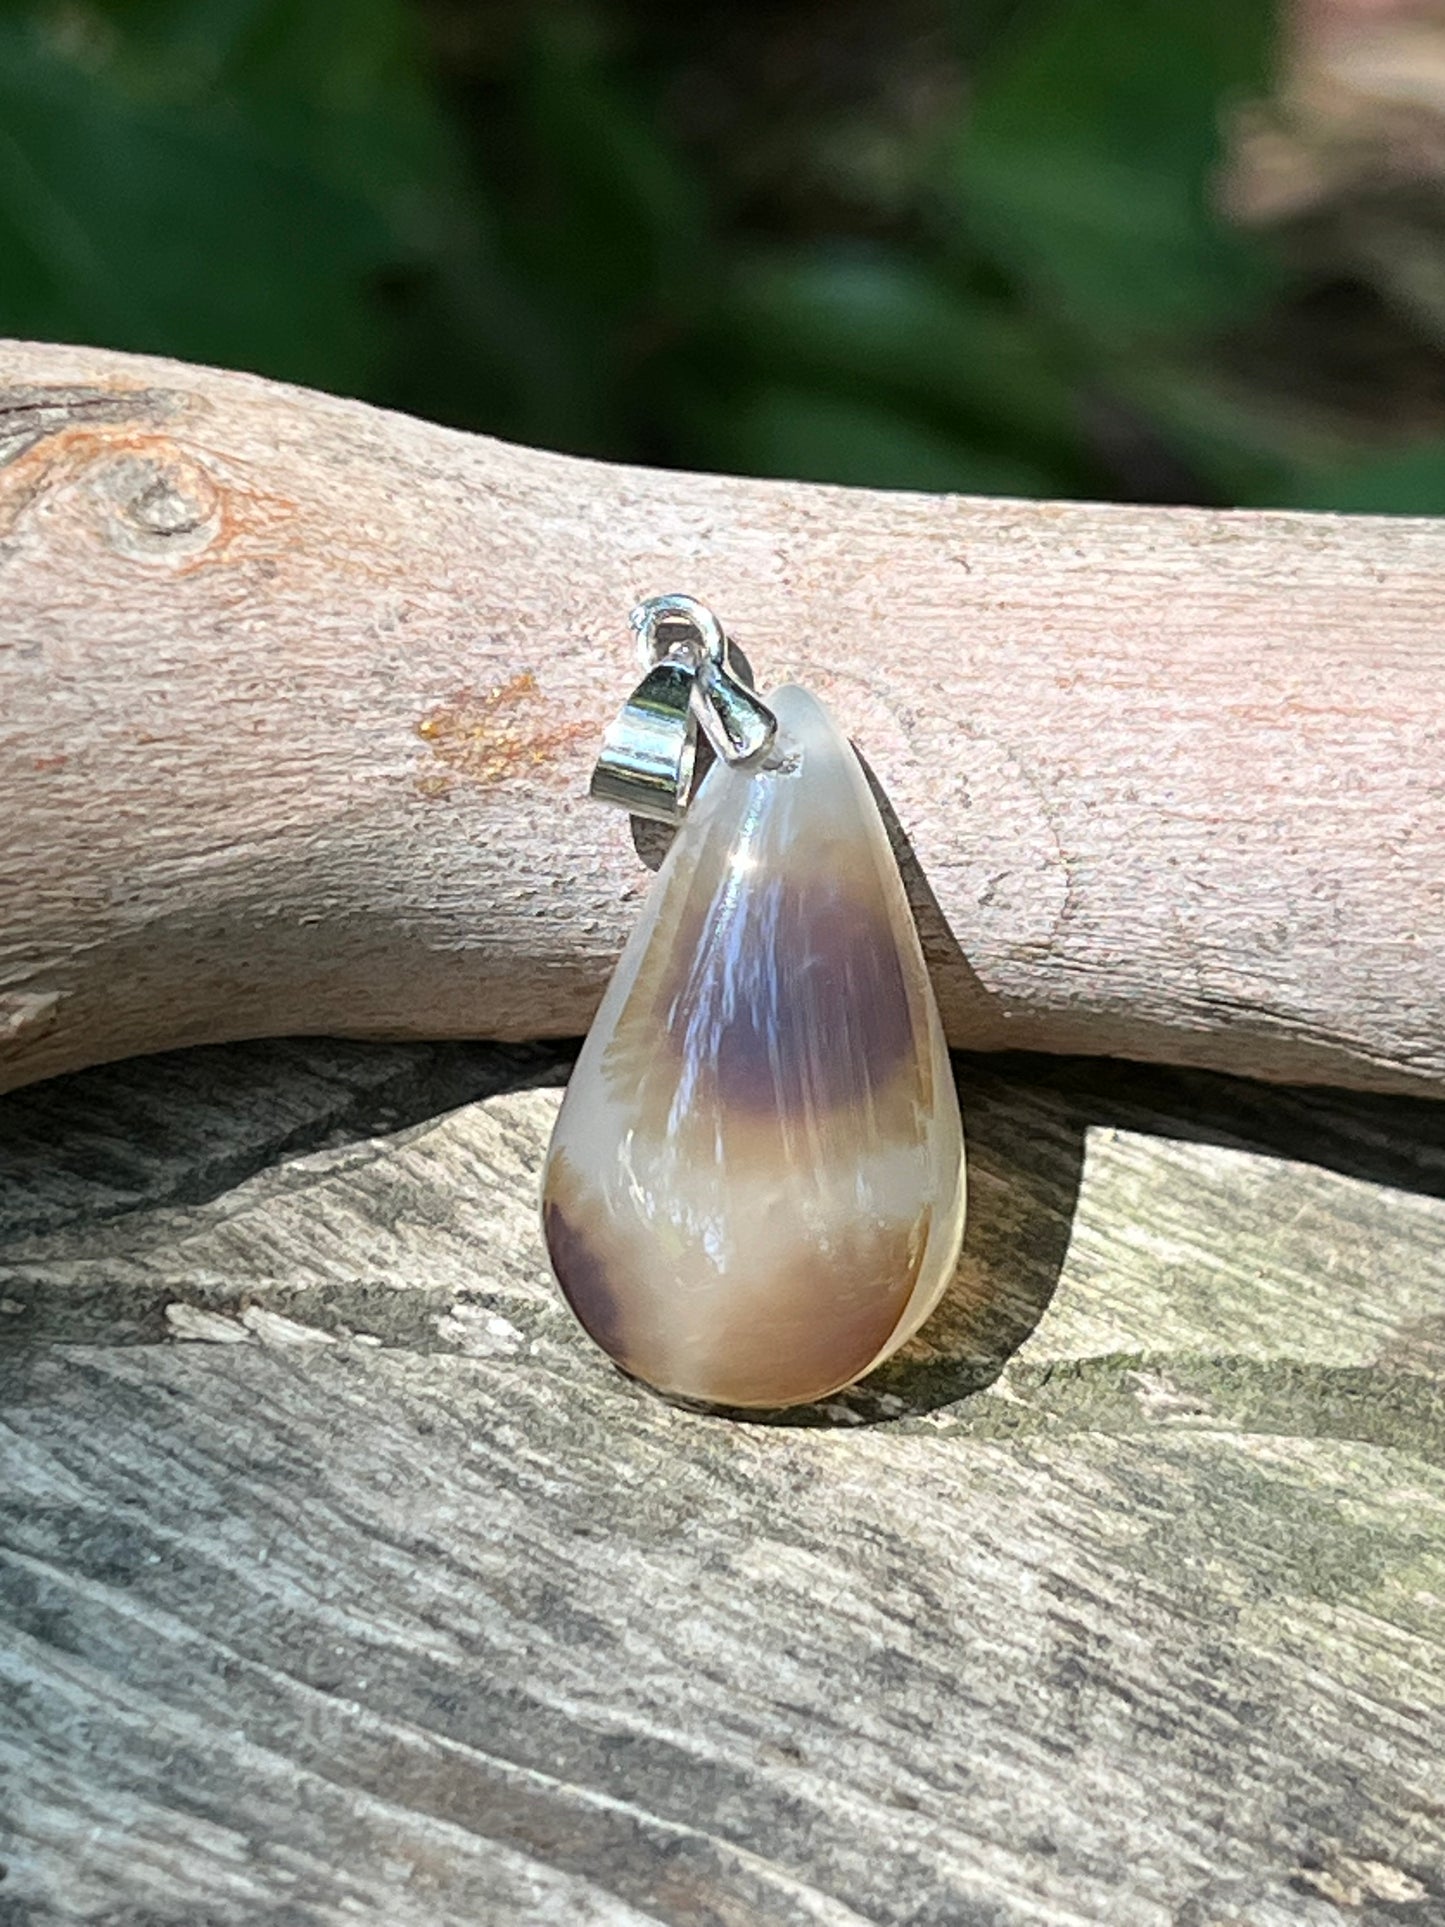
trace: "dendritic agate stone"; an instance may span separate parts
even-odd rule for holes
[[[856,1379],[912,1335],[936,1303],[956,1264],[963,1226],[963,1143],[951,1068],[912,917],[878,809],[856,757],[821,703],[792,685],[769,698],[780,723],[776,747],[760,767],[712,766],[675,838],[580,1055],[558,1117],[543,1180],[544,1231],[554,1271],[581,1325],[626,1370],[668,1394],[730,1406],[776,1407],[819,1399]]]

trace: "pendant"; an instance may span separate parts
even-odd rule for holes
[[[667,1395],[724,1406],[774,1408],[816,1401],[859,1379],[915,1332],[936,1304],[957,1265],[964,1218],[963,1140],[950,1061],[915,927],[880,813],[857,757],[822,703],[800,686],[782,686],[763,705],[746,682],[714,617],[687,597],[661,597],[633,612],[649,672],[604,745],[593,793],[680,825],[580,1053],[556,1122],[543,1174],[543,1227],[551,1263],[566,1299],[588,1334],[626,1371]],[[691,796],[697,722],[718,754]]]

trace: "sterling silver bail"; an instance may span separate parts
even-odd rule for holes
[[[650,598],[633,609],[630,617],[645,675],[605,735],[589,790],[594,799],[626,809],[633,815],[675,824],[682,820],[691,799],[696,763],[696,731],[700,724],[716,754],[730,764],[744,764],[764,754],[772,745],[777,727],[775,716],[754,692],[748,670],[712,610],[688,595],[670,594]]]

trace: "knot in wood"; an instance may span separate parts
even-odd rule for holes
[[[196,459],[167,439],[157,437],[139,445],[134,438],[123,448],[105,452],[92,475],[92,486],[107,505],[105,534],[110,547],[135,560],[164,563],[192,560],[214,542],[222,526],[222,492],[216,481]]]

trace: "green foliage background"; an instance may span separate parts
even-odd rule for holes
[[[1434,367],[1440,348],[1318,253],[1270,251],[1211,212],[1223,110],[1269,92],[1273,25],[1260,0],[981,0],[909,5],[513,5],[349,0],[0,0],[0,330],[106,344],[258,370],[537,444],[653,462],[862,483],[1000,492],[1445,511],[1445,426],[1428,380],[1417,410],[1398,367]]]

